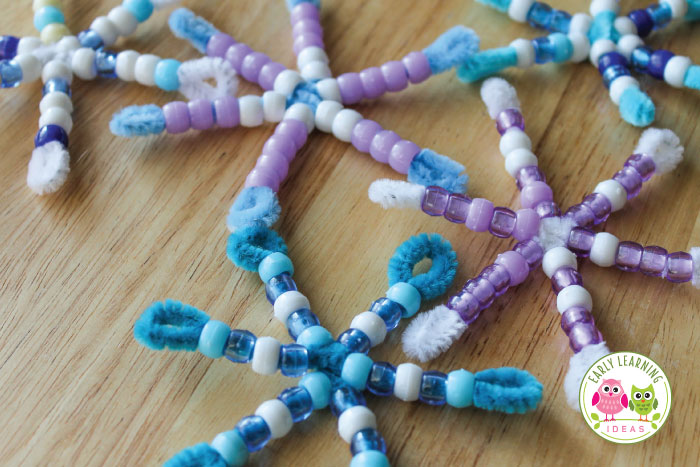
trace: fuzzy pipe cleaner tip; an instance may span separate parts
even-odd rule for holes
[[[373,182],[368,189],[368,195],[371,201],[382,206],[384,209],[397,208],[407,208],[420,210],[425,189],[423,185],[415,184],[398,180],[384,179],[380,179]]]
[[[650,128],[645,131],[640,138],[634,152],[638,154],[646,154],[652,158],[656,167],[656,173],[661,174],[674,170],[682,160],[684,149],[681,145],[679,137],[672,131],[668,129],[662,129]]]
[[[433,359],[451,347],[454,342],[462,336],[467,326],[456,311],[450,309],[443,304],[431,310],[417,314],[407,327],[402,336],[402,342],[404,353],[410,357],[425,362]]]
[[[110,131],[117,136],[128,137],[145,136],[162,133],[166,128],[166,123],[165,116],[162,109],[155,105],[146,105],[144,106],[129,106],[114,114],[110,123]]]
[[[459,25],[452,28],[445,32],[434,42],[429,46],[423,50],[428,60],[432,73],[437,74],[448,70],[458,65],[465,63],[467,59],[478,51],[480,39],[474,31],[464,26]]]
[[[69,165],[70,159],[69,154],[65,147],[57,141],[54,141],[34,149],[28,166],[27,181],[27,185],[35,192],[40,195],[54,192],[63,185],[67,178],[69,171]]]
[[[502,78],[489,78],[482,84],[480,93],[481,97],[487,108],[491,118],[494,119],[503,111],[507,109],[512,108],[520,110],[520,103],[515,88]]]
[[[185,8],[179,8],[171,13],[169,20],[169,26],[173,34],[177,37],[188,41],[199,51],[203,53],[206,51],[206,45],[210,38],[219,32],[212,24]]]
[[[585,374],[592,364],[601,358],[611,353],[605,343],[601,343],[584,347],[581,351],[572,356],[569,363],[569,368],[564,381],[564,388],[567,401],[571,408],[576,410],[580,410],[579,403],[579,392],[582,380]]]

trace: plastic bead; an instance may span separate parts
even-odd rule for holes
[[[313,409],[313,402],[310,393],[303,387],[293,387],[284,390],[277,398],[286,405],[290,412],[294,423],[297,423],[306,419],[310,416]]]
[[[501,136],[502,136],[512,128],[516,128],[524,132],[525,127],[524,123],[524,119],[521,113],[518,109],[510,108],[502,111],[496,118],[496,122],[497,130]]]
[[[103,40],[97,32],[90,29],[79,32],[77,37],[81,46],[95,50],[101,49],[104,45]]]
[[[677,252],[668,254],[665,275],[666,279],[671,282],[678,283],[687,282],[691,280],[693,276],[693,259],[691,255],[685,252]]]
[[[406,313],[405,308],[397,302],[384,297],[373,302],[369,311],[375,313],[385,321],[387,331],[391,331],[397,327],[400,320],[404,313]]]
[[[256,340],[251,364],[254,372],[268,375],[273,374],[277,371],[281,346],[278,340],[271,337],[261,337]]]
[[[463,369],[459,369],[451,372],[447,374],[445,398],[447,403],[451,406],[458,408],[463,408],[473,405],[473,395],[475,379],[472,373]]]
[[[18,86],[21,84],[23,75],[20,65],[14,60],[8,61],[0,61],[0,88],[13,88]]]
[[[247,448],[249,452],[254,452],[263,448],[265,444],[271,439],[271,433],[270,429],[263,418],[257,415],[253,415],[241,419],[236,426],[236,428]]]
[[[319,410],[328,406],[330,398],[331,384],[329,378],[322,372],[314,372],[306,374],[300,381],[299,386],[307,390],[311,398],[314,410]]]
[[[212,442],[211,445],[221,456],[230,467],[242,467],[246,462],[248,458],[248,450],[238,430],[230,430],[230,431],[219,433]]]
[[[465,223],[468,215],[471,204],[471,200],[469,197],[459,194],[450,194],[444,212],[444,217],[448,220],[455,223]]]
[[[525,257],[517,251],[508,251],[498,255],[495,261],[495,264],[501,265],[507,270],[510,277],[510,286],[516,286],[524,282],[528,275],[531,267]],[[535,264],[538,264],[541,260],[541,256],[539,260],[535,259]],[[539,253],[541,254],[541,247]]]
[[[34,16],[34,25],[37,30],[41,31],[48,25],[54,23],[65,23],[65,18],[61,10],[55,7],[50,6],[46,6],[37,11]]]
[[[150,0],[124,0],[123,5],[128,11],[132,13],[139,22],[143,22],[149,18],[153,12],[154,7]]]
[[[587,323],[592,324],[594,323],[592,315],[588,310],[582,307],[573,307],[568,309],[561,314],[561,328],[568,336],[572,327],[578,323]]]
[[[253,355],[256,342],[256,337],[248,331],[244,330],[232,330],[228,337],[224,351],[224,356],[229,360],[236,363],[246,363],[250,361]]]
[[[447,376],[443,373],[436,371],[423,372],[421,383],[419,397],[422,402],[432,405],[443,405],[446,401],[446,384]]]
[[[181,64],[179,61],[172,59],[163,59],[156,65],[154,79],[156,86],[166,91],[175,91],[179,89],[180,85],[178,74],[178,70]]]
[[[591,247],[590,256],[591,261],[600,266],[607,267],[614,265],[619,241],[614,235],[605,232],[601,232],[596,234]]]
[[[421,301],[421,296],[418,290],[410,284],[405,282],[398,282],[390,287],[386,294],[387,298],[400,304],[405,310],[403,317],[411,317],[420,309]]]
[[[182,133],[191,128],[191,124],[188,106],[185,102],[179,101],[174,101],[167,104],[163,107],[163,112],[166,122],[166,129],[168,133],[175,134]]]
[[[577,270],[577,260],[575,255],[565,247],[556,247],[549,250],[544,254],[542,265],[544,271],[548,278],[553,278],[552,277],[556,271],[563,267],[569,267]]]
[[[351,323],[351,328],[359,329],[365,333],[370,340],[372,348],[384,341],[387,333],[387,326],[381,317],[374,313],[367,311],[355,316]]]
[[[473,231],[480,232],[486,231],[489,227],[493,217],[494,207],[492,202],[488,200],[480,198],[474,198],[471,203],[468,216],[465,223],[466,227]]]
[[[357,432],[352,438],[350,445],[351,452],[354,456],[360,452],[371,451],[377,451],[382,453],[386,453],[386,444],[380,433],[375,428],[367,428]]]
[[[362,353],[351,353],[346,357],[341,373],[341,377],[343,381],[355,389],[362,391],[365,389],[370,372],[372,369],[373,360]]]
[[[0,60],[10,60],[14,58],[17,53],[19,43],[19,39],[17,37],[5,35],[0,37]]]
[[[339,417],[343,412],[352,407],[359,405],[365,405],[366,403],[364,398],[361,393],[348,386],[342,386],[332,391],[329,405],[334,416]]]
[[[331,333],[321,326],[312,326],[307,328],[297,337],[296,342],[308,349],[312,349],[324,346],[333,342],[333,337]]]
[[[666,269],[667,257],[668,251],[662,247],[654,246],[648,246],[643,249],[640,265],[640,269],[644,274],[652,276],[661,276]]]
[[[572,285],[582,285],[583,283],[581,275],[576,269],[569,266],[563,266],[556,270],[551,279],[553,291],[558,294],[563,289]]]
[[[282,294],[274,301],[274,315],[281,322],[286,323],[288,317],[293,312],[303,308],[310,309],[310,304],[308,298],[299,292],[293,290]]]
[[[437,186],[428,186],[425,191],[421,206],[422,210],[427,214],[433,216],[441,216],[444,214],[450,197],[449,192],[442,188]]]
[[[592,323],[576,323],[571,329],[569,333],[570,346],[574,352],[578,352],[587,346],[596,344],[601,342],[601,337],[599,332]]]
[[[107,52],[103,50],[97,50],[95,57],[95,65],[98,76],[105,78],[116,78],[116,62],[117,54],[113,52]]]
[[[155,70],[158,64],[162,60],[158,56],[150,54],[145,54],[138,57],[135,63],[134,75],[137,82],[146,86],[151,86],[155,85]]]
[[[291,337],[295,340],[305,330],[313,326],[318,326],[320,323],[318,318],[310,309],[302,308],[291,313],[286,320],[286,326]]]
[[[423,370],[418,366],[411,363],[402,363],[396,368],[396,372],[393,390],[395,397],[408,402],[418,400],[421,386]]]
[[[579,306],[591,311],[592,307],[592,298],[590,294],[586,289],[579,285],[571,285],[561,290],[557,296],[557,308],[561,314],[568,309],[575,306]]]
[[[369,338],[365,333],[357,329],[349,329],[340,334],[337,341],[342,344],[351,352],[357,352],[366,354],[369,350],[371,346]]]
[[[287,434],[291,429],[293,425],[292,415],[286,405],[281,401],[277,399],[273,399],[263,402],[257,409],[254,415],[261,417],[269,428],[271,439],[275,439],[280,438]]]
[[[513,251],[521,255],[531,271],[538,267],[542,260],[544,252],[539,243],[533,240],[528,240],[523,242],[519,242],[513,249]]]
[[[348,443],[351,443],[353,436],[359,431],[368,428],[376,428],[376,418],[370,409],[363,405],[356,405],[343,411],[338,418],[338,430],[341,438]]]
[[[497,298],[507,290],[510,285],[510,275],[504,266],[497,264],[493,264],[488,266],[480,273],[480,277],[486,278],[493,287]]]
[[[68,135],[66,131],[61,127],[57,125],[48,125],[41,128],[40,129],[35,138],[35,147],[40,147],[53,141],[57,141],[63,145],[63,147],[68,147]]]
[[[295,344],[291,344],[282,346],[280,356],[279,366],[282,374],[289,377],[299,377],[304,375],[308,369],[309,365],[309,359],[308,350],[303,346]]]
[[[382,452],[374,450],[368,450],[355,454],[350,463],[350,467],[389,467],[389,462],[385,454]]]
[[[227,345],[227,341],[231,331],[228,325],[220,321],[210,320],[205,325],[199,338],[198,349],[204,355],[211,358],[218,358],[224,355]]]
[[[516,216],[514,212],[508,208],[498,207],[494,209],[493,214],[489,228],[489,232],[493,235],[500,238],[506,238],[510,236],[515,228]]]
[[[478,300],[480,310],[487,308],[492,304],[495,297],[495,289],[491,283],[485,278],[480,276],[468,281],[467,282],[462,291],[472,295]]]
[[[258,272],[261,279],[264,283],[266,283],[275,276],[285,273],[293,275],[294,270],[292,262],[288,256],[282,253],[275,252],[263,258],[258,268]]]
[[[395,381],[396,371],[396,367],[387,362],[375,362],[372,367],[367,380],[367,389],[375,395],[384,396],[388,396],[392,394]]]
[[[641,262],[643,248],[640,244],[633,242],[625,242],[627,241],[619,243],[615,261],[617,267],[622,270],[632,272],[638,270]]]
[[[278,297],[284,293],[293,290],[297,290],[296,285],[289,274],[283,273],[273,277],[266,283],[266,296],[270,304],[274,304]]]

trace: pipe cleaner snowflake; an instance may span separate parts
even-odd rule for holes
[[[634,10],[626,16],[618,16],[619,10],[618,0],[592,0],[589,14],[579,13],[572,16],[567,12],[553,9],[547,4],[531,0],[477,0],[505,13],[515,22],[528,22],[531,26],[552,32],[552,34],[532,40],[518,39],[506,47],[488,50],[474,55],[458,68],[457,74],[461,80],[471,82],[494,74],[508,67],[528,67],[549,62],[581,62],[588,58],[599,71],[613,101],[625,121],[633,125],[643,127],[652,123],[655,116],[655,106],[651,99],[640,89],[638,81],[631,76],[631,70],[662,80],[674,87],[700,90],[700,66],[693,64],[690,58],[676,55],[666,49],[655,50],[645,45],[642,39],[653,31],[667,26],[672,20],[694,21],[700,19],[700,0],[663,0],[644,9]]]

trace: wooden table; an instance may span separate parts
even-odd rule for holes
[[[67,184],[56,194],[38,197],[25,186],[26,168],[38,119],[39,83],[2,91],[0,182],[3,194],[0,209],[0,305],[2,312],[0,359],[0,463],[7,465],[156,465],[186,446],[209,440],[289,384],[282,376],[262,377],[245,368],[195,354],[157,353],[137,345],[132,335],[134,321],[152,301],[172,297],[194,305],[235,327],[287,341],[286,331],[274,320],[257,275],[237,269],[227,260],[225,216],[272,127],[125,140],[107,131],[111,115],[125,105],[167,102],[175,97],[154,89],[114,81],[76,82],[71,171]],[[699,458],[698,346],[700,291],[688,286],[584,263],[580,269],[594,298],[596,321],[611,348],[647,354],[666,370],[674,390],[673,415],[657,436],[637,446],[616,446],[597,437],[565,403],[562,382],[571,356],[548,280],[541,272],[495,302],[450,351],[429,365],[441,372],[460,367],[475,370],[506,365],[528,369],[546,386],[539,410],[524,416],[510,416],[369,398],[394,465],[692,464]],[[512,244],[420,213],[384,210],[368,201],[367,189],[372,180],[397,174],[329,135],[314,134],[301,152],[280,192],[284,214],[277,228],[288,243],[297,271],[295,278],[325,325],[335,333],[346,329],[352,317],[385,292],[387,260],[402,241],[419,232],[439,232],[452,242],[461,261],[453,292]],[[561,206],[570,206],[619,169],[633,149],[642,131],[622,122],[592,65],[549,66],[504,73],[518,90],[534,149]],[[444,30],[458,23],[470,24],[481,35],[483,49],[505,44],[518,37],[536,38],[537,32],[473,1],[350,2],[327,0],[321,12],[333,72],[359,71],[423,48]],[[478,85],[465,85],[449,72],[406,91],[357,106],[358,111],[413,141],[464,162],[471,176],[470,195],[488,197],[498,205],[518,206],[518,193],[498,151],[498,136],[480,100]],[[676,130],[686,148],[686,159],[675,172],[654,179],[624,210],[613,215],[603,228],[622,238],[684,251],[700,242],[700,93],[670,88],[644,76],[640,81],[658,105],[655,125]],[[281,2],[184,2],[223,30],[288,66],[294,66],[287,12]],[[334,416],[322,411],[252,458],[253,465],[346,465],[350,458],[348,446],[338,438]],[[119,46],[187,61],[200,54],[172,37],[166,25],[167,13],[161,12]],[[652,43],[700,61],[700,26],[684,24],[660,32]],[[116,1],[67,1],[66,15],[75,32],[86,28],[97,14],[106,14]],[[30,6],[6,2],[0,30],[17,35],[33,35]],[[404,360],[398,330],[372,356],[398,363]],[[583,2],[560,0],[554,6],[575,11]],[[624,10],[646,6],[646,2],[622,1]],[[242,84],[241,94],[255,89]]]

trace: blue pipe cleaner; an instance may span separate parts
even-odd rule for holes
[[[173,11],[170,16],[168,23],[171,30],[176,37],[187,40],[199,51],[203,53],[206,51],[206,46],[210,38],[220,31],[206,20],[196,15],[191,11],[185,8],[180,8]]]
[[[110,122],[110,129],[113,134],[120,136],[126,137],[145,136],[162,133],[166,128],[166,122],[164,114],[161,108],[155,105],[147,105],[143,106],[129,106],[114,114],[113,118]]]
[[[263,222],[258,222],[250,224],[235,231],[229,236],[226,253],[229,259],[237,266],[250,271],[257,271],[260,263],[265,257],[275,252],[287,254],[287,247],[284,241],[277,232],[268,228]]]
[[[487,410],[495,410],[507,413],[523,413],[535,409],[541,399],[543,386],[535,377],[526,371],[509,367],[484,370],[475,374],[475,384],[473,398],[474,406]]]
[[[166,347],[172,350],[196,351],[200,335],[204,326],[209,320],[209,315],[193,307],[174,300],[168,300],[164,302],[156,302],[145,310],[134,326],[134,337],[141,344],[155,350],[162,350]]]
[[[287,108],[296,103],[303,103],[309,106],[315,115],[317,107],[323,99],[320,95],[315,84],[310,82],[301,82],[294,90],[292,94],[287,99]]]
[[[428,60],[432,73],[437,74],[448,70],[453,67],[465,62],[469,57],[478,51],[480,39],[474,31],[461,25],[459,25],[450,29],[437,38],[432,44],[423,50]]]
[[[335,341],[330,344],[314,348],[308,348],[309,352],[309,366],[325,373],[329,378],[332,376],[339,378],[342,371],[342,367],[349,352],[347,347]]]
[[[273,225],[278,219],[281,212],[281,208],[279,204],[277,194],[269,187],[259,186],[261,187],[248,187],[243,189],[234,202],[230,209],[227,219],[227,225],[229,230],[233,231],[255,222],[262,222],[269,227]]]
[[[467,174],[459,175],[466,170],[464,166],[446,156],[438,154],[431,150],[426,148],[421,150],[414,158],[409,168],[407,178],[410,182],[426,186],[439,186],[451,192],[460,193],[465,193],[467,189],[468,178]]]
[[[620,113],[624,120],[635,126],[644,127],[652,123],[655,117],[655,105],[648,95],[638,88],[633,86],[625,90],[622,94],[619,107]]]
[[[504,13],[507,13],[512,0],[477,0],[477,2],[487,6],[491,7]]]
[[[163,464],[164,467],[228,467],[227,463],[223,458],[216,450],[206,443],[200,443],[184,449]]]
[[[473,82],[494,74],[499,72],[503,69],[517,65],[517,51],[511,46],[483,51],[473,55],[457,68],[457,75],[460,80],[464,82]]]
[[[588,33],[589,39],[592,45],[597,39],[609,39],[616,43],[620,39],[620,34],[614,26],[614,22],[617,16],[616,12],[610,11],[604,11],[597,14],[594,18]]]

